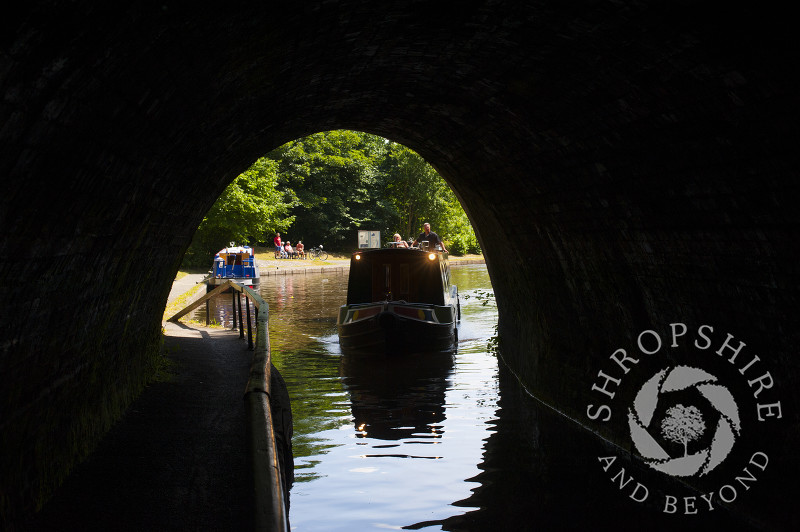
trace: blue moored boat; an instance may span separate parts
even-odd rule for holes
[[[253,247],[245,246],[236,246],[232,245],[219,251],[215,256],[212,268],[207,279],[207,292],[229,280],[253,287],[257,286],[260,282],[260,272],[255,260]]]

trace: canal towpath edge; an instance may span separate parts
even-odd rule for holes
[[[149,384],[83,463],[79,464],[38,514],[27,523],[26,530],[36,531],[73,530],[174,530],[178,529],[241,530],[251,528],[251,506],[243,396],[253,354],[236,331],[181,323],[164,322],[164,351],[170,361],[172,377]],[[266,260],[265,266],[283,274],[348,268],[350,260],[334,260],[323,266],[304,260],[302,264],[284,259],[284,263],[275,265]],[[206,274],[190,273],[174,281],[167,304],[196,288]],[[202,296],[202,290],[190,299]]]

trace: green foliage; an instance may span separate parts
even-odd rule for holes
[[[262,157],[230,184],[207,213],[195,234],[191,245],[184,258],[183,266],[208,265],[216,252],[233,241],[239,244],[254,244],[272,241],[271,233],[287,229],[295,219],[288,211],[297,201],[293,191],[278,191],[278,162]]]
[[[452,190],[447,187],[442,192],[445,204],[439,212],[440,216],[437,221],[437,233],[444,239],[448,250],[454,255],[475,254],[480,254],[481,250],[476,236],[468,218]]]
[[[499,350],[499,343],[498,326],[496,323],[494,326],[494,334],[488,339],[487,344],[487,352],[493,356],[497,357]]]
[[[452,254],[480,253],[478,242],[467,216],[454,193],[436,170],[414,151],[402,145],[391,143],[388,155],[383,167],[385,174],[385,196],[391,202],[397,217],[387,236],[398,233],[404,238],[415,238],[422,230],[422,223],[429,222],[432,228],[445,242],[445,246]]]
[[[381,137],[354,131],[339,130],[319,133],[293,141],[271,152],[268,156],[279,163],[281,185],[296,192],[298,201],[292,212],[296,220],[289,230],[289,238],[293,243],[302,240],[307,247],[322,244],[331,249],[346,249],[355,245],[355,236],[357,228],[370,228],[386,216],[387,207],[382,197],[378,165],[385,153],[387,141]]]
[[[437,220],[431,218],[444,206],[441,195],[442,188],[448,187],[435,171],[423,158],[407,147],[396,144],[392,144],[383,168],[386,176],[385,193],[397,214],[397,223],[393,232],[398,232],[405,237],[412,238],[418,235],[425,220],[429,221],[433,227],[438,228]]]
[[[184,259],[184,266],[208,265],[214,253],[232,241],[238,244],[270,243],[276,230],[295,245],[301,239],[308,249],[321,244],[330,250],[349,251],[356,247],[357,229],[380,230],[386,242],[397,232],[405,239],[413,239],[420,233],[424,222],[429,222],[452,254],[481,253],[471,225],[458,200],[443,178],[417,153],[406,147],[367,133],[345,130],[318,133],[287,143],[259,159],[227,188],[205,216]]]

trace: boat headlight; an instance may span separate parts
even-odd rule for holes
[[[361,259],[361,255],[360,254],[356,254],[354,258],[356,259],[354,260],[359,260]]]
[[[432,261],[436,259],[436,254],[432,253],[431,252],[428,256],[428,259]]]

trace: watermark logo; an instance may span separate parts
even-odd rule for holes
[[[646,465],[659,473],[645,475],[646,469],[639,472],[649,480],[633,478],[632,467],[616,456],[597,456],[600,467],[619,491],[626,491],[632,501],[661,507],[663,512],[690,515],[713,510],[718,504],[730,504],[758,483],[760,473],[767,469],[770,459],[757,432],[760,424],[775,422],[783,417],[782,403],[777,396],[774,378],[759,356],[747,352],[745,343],[730,333],[715,331],[712,325],[702,325],[692,332],[684,323],[671,323],[667,332],[646,330],[637,335],[635,347],[615,349],[591,384],[591,400],[585,410],[589,421],[624,445],[626,437]],[[685,494],[666,493],[661,489],[651,489],[659,474],[683,479],[695,487]]]
[[[712,470],[728,456],[741,429],[737,405],[732,395],[727,388],[717,383],[716,377],[700,369],[686,366],[678,366],[663,370],[645,382],[637,394],[633,406],[627,411],[631,438],[636,448],[650,467],[673,476],[684,476],[703,475]],[[684,392],[695,389],[701,398],[705,399],[718,416],[715,432],[709,445],[694,452],[689,453],[689,444],[701,438],[708,429],[706,418],[698,406],[677,403],[668,407],[660,423],[654,423],[654,418],[660,404],[668,401],[673,392]],[[675,457],[665,450],[654,433],[667,441],[683,444],[683,455]]]

